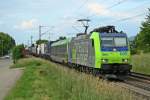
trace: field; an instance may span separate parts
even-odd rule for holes
[[[133,54],[132,59],[133,71],[136,72],[142,73],[145,74],[149,74],[150,76],[150,53],[146,54],[134,55]]]
[[[93,76],[78,72],[76,70],[70,69],[60,65],[51,62],[36,58],[29,58],[27,59],[23,59],[18,61],[16,65],[11,66],[16,68],[21,67],[25,67],[24,73],[22,77],[17,82],[15,86],[8,94],[5,99],[6,100],[136,100],[135,95],[133,94],[129,91],[121,88],[114,85],[115,83],[102,80]],[[141,100],[141,97],[137,99]]]

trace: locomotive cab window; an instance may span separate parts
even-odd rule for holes
[[[101,42],[102,44],[102,46],[107,46],[108,47],[113,46],[114,42],[113,44],[113,38],[111,37],[103,37]]]
[[[101,41],[101,45],[104,47],[122,47],[127,46],[127,38],[125,37],[102,37]]]
[[[114,37],[115,46],[119,47],[122,46],[127,46],[127,39],[124,37],[116,37],[115,39]]]

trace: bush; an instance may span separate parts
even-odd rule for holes
[[[150,47],[148,46],[146,46],[143,51],[145,53],[149,53],[150,51]]]
[[[9,54],[12,49],[15,45],[15,41],[11,36],[6,33],[2,32],[0,32],[0,56],[3,56]]]
[[[131,53],[132,55],[137,54],[137,49],[135,48],[131,48]]]
[[[132,70],[135,72],[146,74],[150,75],[150,62],[149,64],[150,57],[150,53],[140,53],[142,54],[134,55],[132,57],[132,66],[133,64]]]
[[[24,45],[17,45],[19,46],[15,46],[12,51],[12,55],[13,61],[15,64],[17,60],[24,57],[24,52],[23,54],[24,49]]]

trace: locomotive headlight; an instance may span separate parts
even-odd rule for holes
[[[123,62],[127,63],[128,61],[128,59],[123,59]]]
[[[103,64],[104,63],[107,63],[108,61],[108,59],[102,59]]]

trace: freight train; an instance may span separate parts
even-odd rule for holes
[[[76,35],[78,36],[71,38],[61,38],[55,41],[48,43],[46,52],[43,56],[56,62],[63,63],[67,64],[77,69],[78,69],[91,72],[97,74],[110,75],[116,78],[120,76],[125,76],[129,74],[131,69],[132,69],[131,62],[130,52],[130,48],[127,36],[125,33],[116,31],[114,26],[105,26],[107,27],[102,27],[95,29],[88,34],[82,33]],[[40,54],[35,54],[38,55]]]

